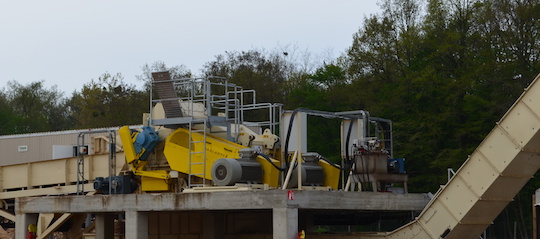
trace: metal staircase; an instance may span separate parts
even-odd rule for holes
[[[178,97],[174,89],[173,82],[169,73],[170,72],[156,72],[151,74],[154,79],[154,86],[159,96],[165,112],[166,118],[178,118],[183,116],[181,107],[178,102]]]

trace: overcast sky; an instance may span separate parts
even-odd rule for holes
[[[47,88],[55,85],[68,96],[75,90],[80,90],[84,84],[106,72],[113,74],[121,73],[128,84],[142,85],[134,77],[142,73],[141,66],[160,60],[171,66],[183,64],[198,76],[204,63],[214,60],[216,55],[229,51],[238,51],[264,48],[269,51],[286,46],[293,46],[300,50],[308,50],[314,55],[331,53],[337,58],[352,42],[352,35],[357,32],[365,17],[381,11],[374,0],[274,0],[270,1],[226,0],[193,1],[169,0],[142,1],[134,0],[98,1],[57,0],[9,1],[0,1],[0,88],[5,87],[7,82],[13,80],[23,84],[43,80]]]

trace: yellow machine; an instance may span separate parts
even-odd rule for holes
[[[199,142],[191,144],[191,149],[187,142],[190,142],[189,136],[189,130],[179,128],[166,138],[164,153],[170,165],[172,170],[189,174],[196,175],[209,180],[214,180],[211,176],[213,167],[218,160],[223,158],[236,159],[240,156],[240,151],[247,148],[247,147],[231,142],[226,141],[210,135],[205,136],[200,133],[191,133],[191,142]],[[263,156],[257,155],[249,155],[249,157],[255,156],[255,159],[261,166],[262,183],[274,187],[278,187],[279,170],[272,165],[273,164],[279,167],[280,162],[271,158],[268,162]]]
[[[245,93],[243,89],[220,78],[191,79],[173,80],[167,72],[153,73],[153,87],[158,96],[153,95],[150,114],[145,117],[146,126],[141,130],[130,130],[126,125],[118,131],[124,147],[127,162],[130,166],[132,174],[140,177],[140,191],[176,191],[197,186],[231,186],[237,184],[257,184],[278,187],[283,184],[287,168],[280,147],[279,137],[272,133],[279,125],[276,114],[280,112],[280,104],[256,104],[254,98],[249,105],[242,102]],[[317,186],[337,189],[341,171],[339,167],[323,160],[304,160],[300,157],[304,167],[304,186]],[[267,110],[265,121],[247,122],[243,119],[249,111],[258,114]]]

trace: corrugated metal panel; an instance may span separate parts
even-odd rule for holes
[[[55,135],[45,135],[39,136],[35,135],[31,136],[14,138],[0,139],[0,162],[0,166],[34,162],[52,159],[52,151],[53,145],[77,145],[77,134],[69,133],[71,134]],[[19,147],[23,147],[27,150],[19,151]]]
[[[77,145],[77,139],[80,132],[91,132],[91,130],[70,130],[68,131],[63,131],[27,134],[0,136],[0,166],[12,165],[19,164],[50,160],[53,158],[53,145],[69,145],[73,146]],[[87,134],[85,137],[85,144],[90,145],[91,143],[91,137],[102,135],[107,135],[105,134]],[[113,128],[104,128],[102,129],[118,130],[118,126]],[[20,146],[27,149],[25,151],[19,151]],[[142,126],[132,126],[129,128],[138,128]]]

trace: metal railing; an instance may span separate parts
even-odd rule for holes
[[[84,160],[86,155],[88,155],[90,150],[85,142],[85,136],[91,134],[103,133],[107,133],[109,138],[109,149],[108,147],[109,155],[109,167],[108,171],[109,175],[109,185],[112,185],[112,176],[116,176],[116,130],[108,130],[95,130],[84,132],[80,132],[78,136],[77,143],[77,194],[80,195],[84,194],[84,185],[87,180],[85,177],[85,164]],[[109,194],[112,194],[112,189],[113,188],[109,187]]]
[[[246,115],[258,113],[261,117],[254,121],[250,121],[249,124],[263,129],[270,128],[274,133],[279,125],[279,114],[281,113],[282,105],[269,103],[257,103],[257,95],[255,90],[246,89],[229,82],[228,79],[220,77],[208,77],[206,78],[191,78],[171,79],[172,84],[177,95],[175,98],[161,98],[155,95],[153,90],[151,90],[150,109],[150,124],[155,125],[153,117],[153,109],[158,103],[162,103],[168,101],[178,101],[183,112],[183,120],[171,121],[167,121],[171,124],[187,124],[195,118],[207,118],[210,126],[214,125],[225,126],[228,132],[239,132],[239,125],[245,122]],[[153,81],[152,85],[159,83],[168,82],[162,81],[157,82]],[[205,112],[198,112],[202,109]],[[237,139],[231,138],[234,142]]]

